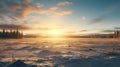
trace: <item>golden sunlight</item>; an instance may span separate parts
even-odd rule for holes
[[[51,29],[49,30],[48,31],[48,36],[51,37],[62,37],[64,33],[63,34],[63,30],[59,29]]]

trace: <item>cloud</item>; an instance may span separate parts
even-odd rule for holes
[[[49,30],[53,28],[43,27],[30,27],[26,25],[21,25],[9,24],[0,24],[0,29],[14,29],[19,28],[21,30],[30,30],[28,29],[33,30]],[[55,29],[64,29],[61,27],[55,27]]]
[[[39,8],[45,7],[44,6],[44,4],[40,3],[36,3],[36,7]]]
[[[8,24],[10,25],[6,24],[1,24],[0,27],[0,29],[14,29],[19,28],[21,30],[27,30],[31,28],[26,26],[20,25],[14,25],[10,24],[12,25]]]
[[[80,32],[87,32],[89,30],[80,30]]]
[[[10,8],[15,11],[16,11],[16,10],[21,8],[21,6],[13,5],[15,6],[10,6]]]
[[[52,7],[48,9],[51,11],[55,11],[59,9],[58,7]]]
[[[24,17],[32,13],[45,14],[47,14],[47,11],[45,10],[36,8],[31,6],[26,6],[28,7],[24,8],[24,11],[23,9],[21,14],[23,18]]]
[[[91,20],[89,24],[99,24],[104,23],[104,18],[106,17],[101,17],[103,16],[99,17],[98,17],[92,20]]]
[[[43,9],[42,7],[44,7],[44,4],[38,3],[33,3],[32,0],[11,0],[13,1],[9,0],[1,0],[0,3],[0,9],[1,7],[0,12],[0,23],[4,23],[9,24],[7,23],[12,24],[10,23],[17,24],[24,24],[22,23],[26,22],[26,20],[28,16],[29,15],[33,13],[42,14],[48,16],[61,16],[68,15],[72,13],[72,11],[68,10],[64,10],[58,7],[54,7],[54,6],[47,9]]]
[[[120,27],[114,27],[114,29],[119,29],[120,31]]]
[[[48,16],[62,16],[72,14],[72,11],[68,10],[62,10],[58,7],[52,7],[47,10],[44,10],[45,13],[44,14]]]
[[[66,15],[72,14],[72,12],[70,11],[62,11],[58,12],[55,12],[55,15],[61,16]]]
[[[30,14],[35,13],[39,14],[43,14],[47,16],[62,16],[72,14],[72,11],[66,10],[59,10],[59,8],[57,7],[52,7],[47,10],[40,9],[30,6],[27,7],[22,11],[21,16],[25,18],[27,16]]]
[[[49,30],[51,29],[47,28],[43,27],[45,28],[30,28],[33,30]]]
[[[0,3],[0,9],[1,7],[0,12],[0,19],[1,19],[0,23],[13,23],[17,22],[17,19],[14,17],[21,18],[22,16],[22,11],[28,6],[32,5],[31,2],[31,0],[11,0],[13,1],[9,0],[1,0]]]
[[[28,4],[32,2],[32,0],[23,0],[22,2],[26,4]]]
[[[108,8],[104,11],[103,12],[101,15],[91,20],[89,24],[95,24],[106,23],[106,21],[109,21],[105,19],[111,15],[111,13],[112,13],[120,9],[119,6],[120,8],[120,3],[117,3],[113,5]]]
[[[60,6],[63,6],[72,4],[72,2],[64,1],[66,2],[60,2],[56,5]]]
[[[106,32],[107,33],[116,31],[114,30],[103,30],[100,32]]]

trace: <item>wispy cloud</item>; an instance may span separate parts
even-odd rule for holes
[[[52,29],[53,28],[43,27],[38,27],[40,28],[36,27],[30,27],[25,25],[21,25],[9,24],[0,24],[0,29],[14,29],[19,28],[21,30],[45,30],[43,31],[48,30]],[[61,27],[55,27],[55,29],[64,29]]]
[[[22,2],[26,4],[28,4],[32,2],[32,0],[23,0]]]
[[[23,16],[21,17],[24,17],[32,13],[43,14],[49,16],[54,16],[52,15],[57,16],[62,16],[70,14],[72,14],[72,11],[66,10],[60,10],[60,8],[58,7],[50,7],[49,9],[45,10],[41,8],[38,9],[38,8],[31,6],[26,6],[28,7],[24,8],[24,10],[23,10],[21,15]]]
[[[120,27],[114,27],[114,29],[119,29],[120,31]]]
[[[104,11],[103,12],[101,15],[91,20],[89,24],[95,24],[106,23],[106,19],[108,16],[109,15],[114,12],[120,9],[119,6],[120,8],[120,3],[116,3],[118,4],[115,4],[111,6]]]
[[[46,14],[47,15],[51,15],[54,16],[52,15],[58,16],[62,16],[72,14],[72,11],[68,10],[60,10],[60,8],[58,7],[52,7],[47,10],[45,11],[47,11]]]
[[[80,30],[80,32],[87,32],[89,30]]]
[[[91,20],[89,24],[97,24],[106,23],[104,18],[106,17],[104,16],[100,16],[96,18],[95,18],[92,20]]]
[[[44,9],[43,10],[44,4],[40,3],[34,3],[33,5],[32,0],[1,0],[0,3],[0,9],[1,7],[0,12],[0,23],[2,23],[6,24],[4,23],[9,24],[24,24],[22,23],[26,22],[26,20],[28,16],[29,15],[33,13],[42,14],[42,15],[51,16],[62,16],[72,14],[72,11],[68,10],[62,9],[59,7],[54,7],[56,6],[50,7],[48,9]],[[66,4],[68,4],[67,1]]]
[[[73,2],[65,1],[64,2],[60,2],[56,5],[60,6],[71,5],[72,3]]]
[[[116,31],[114,30],[103,30],[100,32],[105,32],[108,33]]]
[[[14,29],[19,28],[21,30],[27,30],[32,28],[22,25],[18,25],[8,24],[10,25],[6,24],[1,24],[0,27],[0,29]]]

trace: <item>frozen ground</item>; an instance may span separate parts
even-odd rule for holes
[[[12,58],[11,60],[12,55],[16,60],[19,59],[23,60],[24,62],[28,64],[32,64],[42,67],[120,67],[120,39],[104,39],[106,38],[101,39],[95,38],[97,39],[87,38],[51,38],[29,38],[31,39],[24,38],[26,39],[21,39],[15,40],[17,39],[0,40],[0,53],[1,59],[0,57],[1,62],[11,62]]]

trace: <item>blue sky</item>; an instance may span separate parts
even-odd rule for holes
[[[0,13],[0,23],[1,27],[0,28],[8,27],[9,24],[12,29],[12,25],[14,26],[16,25],[20,27],[22,29],[30,29],[25,31],[29,32],[34,30],[39,31],[39,33],[46,31],[50,29],[64,30],[64,33],[75,34],[82,34],[101,33],[109,33],[111,32],[107,30],[113,30],[115,26],[116,27],[120,27],[120,0],[11,0],[1,0],[0,3],[0,8],[1,6]]]

